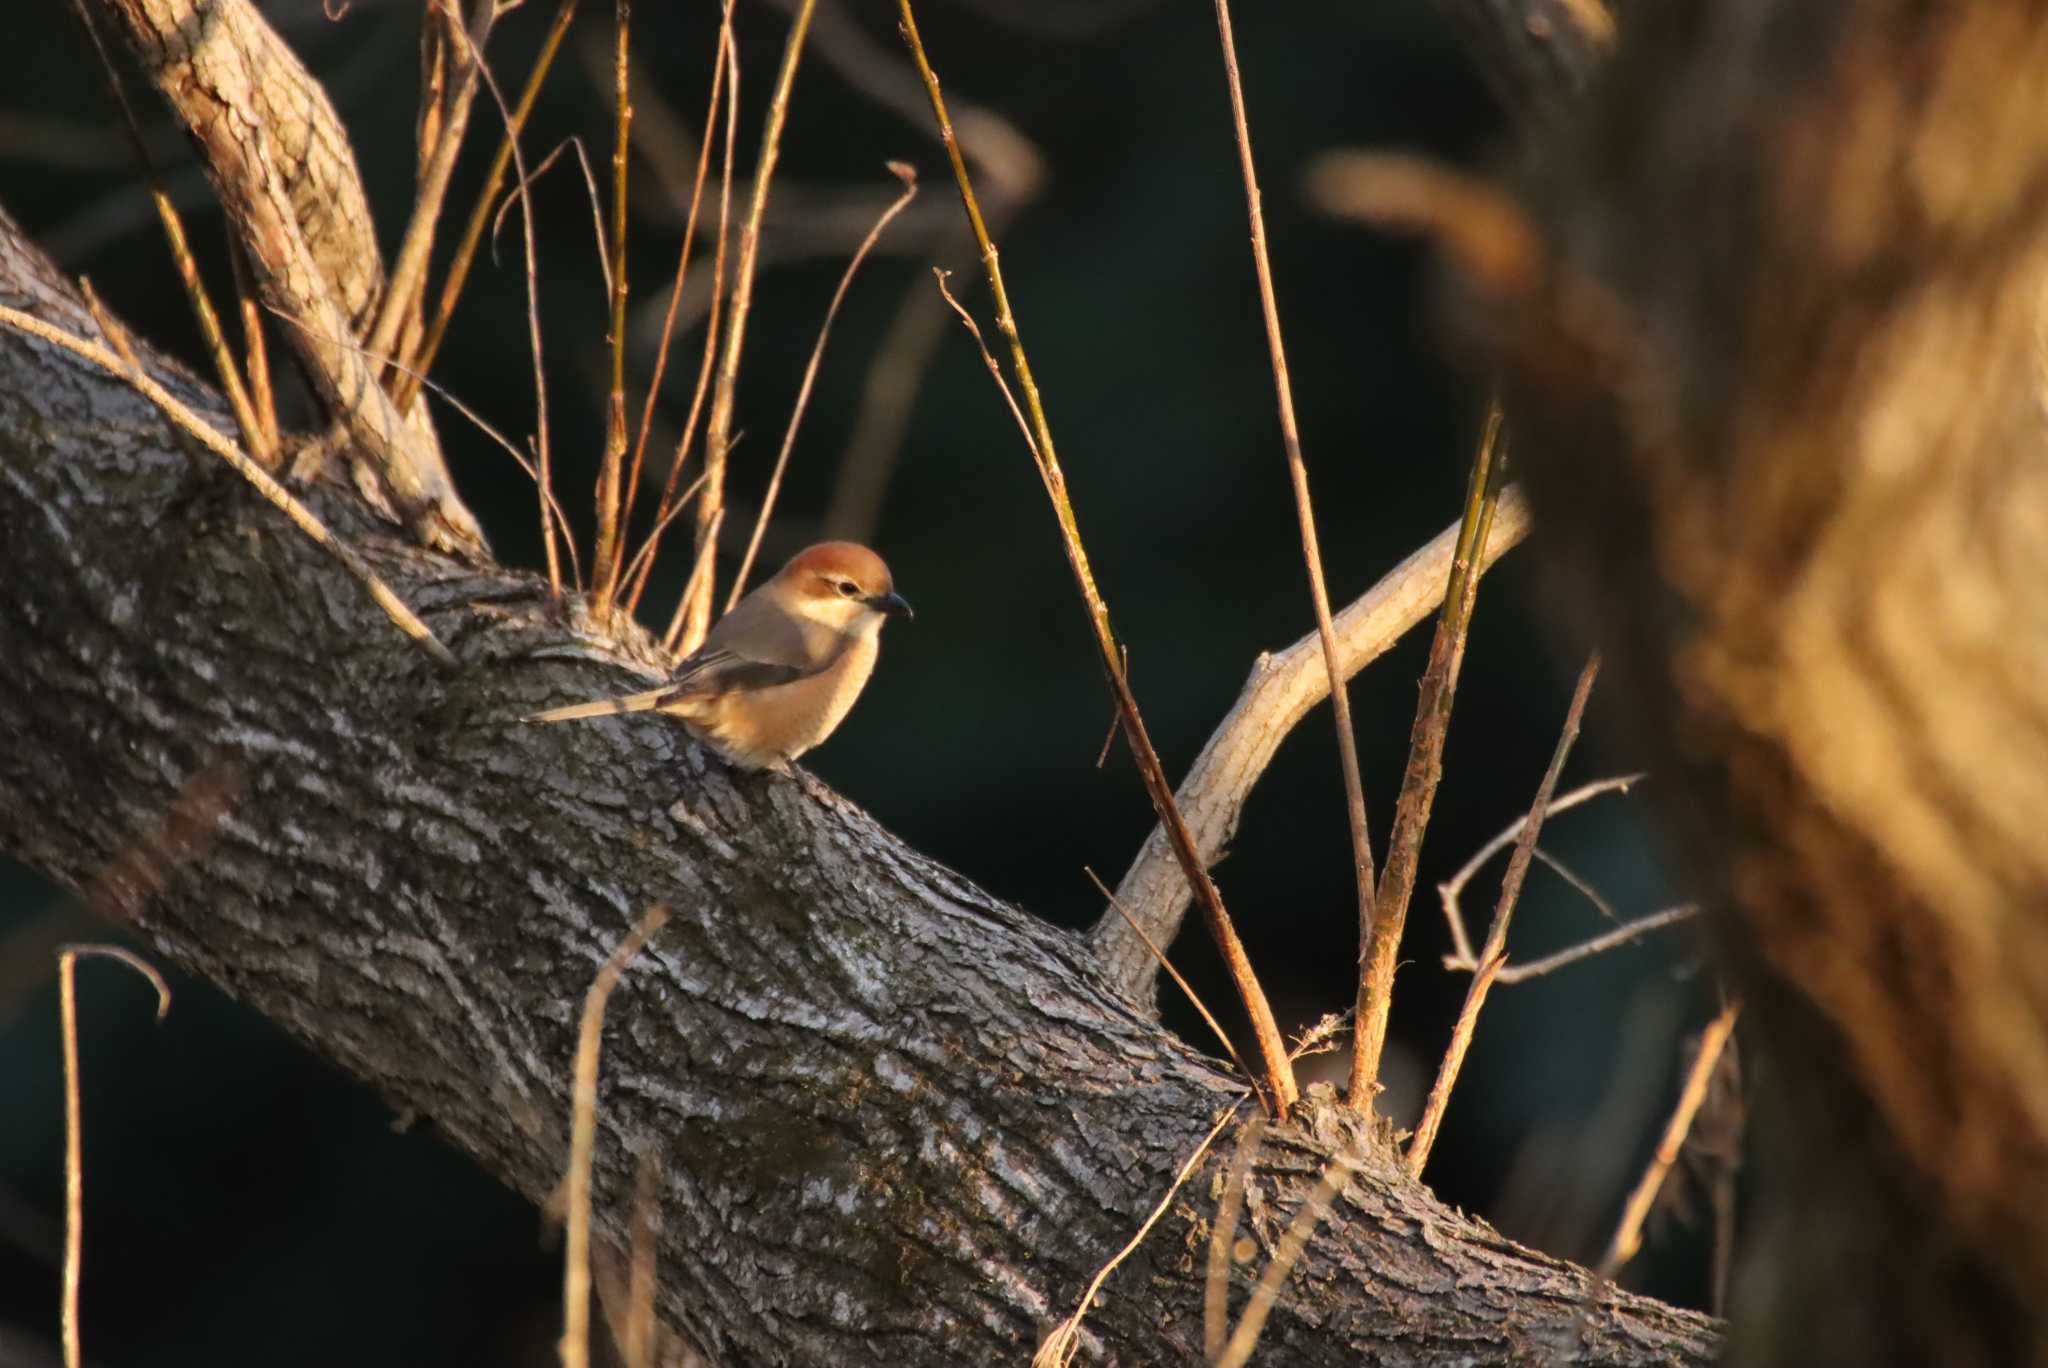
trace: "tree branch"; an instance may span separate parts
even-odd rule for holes
[[[592,1180],[596,1241],[627,1245],[637,1144],[662,1157],[661,1310],[714,1357],[736,1361],[922,1364],[1018,1362],[1150,1211],[1237,1082],[1127,1007],[1097,972],[1086,944],[994,899],[895,840],[814,779],[736,774],[657,720],[538,730],[508,720],[544,700],[618,682],[531,577],[458,564],[384,536],[346,489],[310,493],[465,662],[464,674],[440,673],[389,628],[329,559],[235,481],[198,484],[157,412],[112,379],[20,335],[0,335],[0,529],[0,825],[9,852],[76,886],[160,816],[189,774],[224,761],[243,770],[248,798],[222,817],[213,849],[172,876],[136,926],[163,954],[225,986],[440,1130],[515,1188],[539,1199],[563,1170],[579,1007],[595,968],[644,907],[676,909],[609,1015]],[[1290,1281],[1260,1345],[1278,1363],[1707,1365],[1718,1350],[1713,1321],[1617,1291],[1581,1270],[1512,1245],[1405,1179],[1384,1140],[1325,1096],[1309,1098],[1300,1125],[1271,1129],[1251,1181],[1263,1189],[1253,1233],[1269,1247],[1333,1153],[1365,1156]],[[1201,1239],[1204,1201],[1178,1202],[1122,1268],[1082,1329],[1102,1362],[1192,1361],[1201,1353],[1203,1276],[1183,1252]],[[0,218],[0,292],[73,330],[86,324],[66,285]],[[1212,1154],[1189,1191],[1204,1194],[1221,1159]]]

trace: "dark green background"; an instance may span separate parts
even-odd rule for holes
[[[1180,774],[1233,700],[1257,652],[1289,644],[1312,625],[1273,405],[1212,10],[1199,2],[1023,5],[926,0],[920,22],[950,96],[1001,110],[1045,157],[1043,191],[1004,234],[1003,259],[1101,585],[1129,651],[1135,688],[1170,774]],[[147,1364],[550,1362],[559,1261],[533,1213],[418,1126],[400,1135],[381,1102],[202,984],[182,980],[169,1021],[152,1027],[144,988],[98,963],[82,969],[87,1197],[86,1348],[94,1363]],[[811,765],[908,840],[1052,920],[1079,926],[1099,909],[1083,866],[1115,883],[1153,819],[1126,757],[1095,768],[1110,708],[1043,495],[1018,438],[965,335],[949,328],[925,377],[875,540],[920,616],[894,628],[871,694]],[[1455,516],[1480,411],[1477,385],[1440,357],[1420,249],[1316,217],[1298,189],[1307,159],[1329,147],[1400,146],[1476,167],[1500,144],[1503,117],[1431,8],[1394,4],[1241,4],[1238,36],[1329,580],[1341,604]],[[1676,1033],[1703,1013],[1675,939],[1493,996],[1431,1170],[1440,1192],[1520,1238],[1580,1259],[1596,1255],[1666,1106]],[[1483,590],[1402,972],[1388,1077],[1398,1100],[1433,1069],[1464,983],[1436,966],[1444,940],[1432,886],[1525,806],[1554,741],[1573,662],[1554,653],[1526,550],[1514,553]],[[53,0],[15,15],[10,38],[30,52],[0,107],[0,201],[148,337],[198,362],[196,337],[75,19]],[[51,945],[97,931],[27,870],[0,873],[0,1365],[55,1352],[62,1120]],[[1355,927],[1338,769],[1325,708],[1283,747],[1218,878],[1289,1032],[1350,1003]],[[310,3],[266,7],[332,90],[354,135],[388,252],[410,205],[417,7],[360,0],[336,23]],[[536,191],[559,490],[586,527],[605,318],[587,197],[566,165]],[[876,106],[814,52],[799,77],[781,170],[792,205],[841,191],[887,192],[890,157],[922,169],[925,209],[953,203],[929,125]],[[930,242],[872,258],[839,320],[764,556],[775,561],[815,535],[874,349],[908,291],[929,289]],[[753,509],[847,242],[763,271],[739,394],[734,523]],[[533,425],[514,218],[499,268],[480,267],[436,376],[510,434]],[[1562,818],[1546,845],[1595,879],[1626,916],[1670,900],[1635,799]],[[1358,680],[1352,694],[1374,831],[1385,837],[1427,635],[1420,632]],[[609,155],[608,95],[592,83],[610,30],[605,6],[590,0],[526,141],[533,156],[576,132],[601,172]],[[641,4],[634,32],[652,89],[694,126],[708,79],[713,7]],[[438,412],[460,481],[506,561],[537,566],[530,487],[451,413]],[[742,3],[742,169],[749,168],[787,17]],[[666,286],[681,228],[643,160],[630,272],[637,301]],[[209,270],[220,267],[221,223],[151,92],[137,99]],[[1596,914],[1540,871],[1524,903],[1514,944],[1533,953],[1598,930]],[[1700,1240],[1681,1232],[1657,1239],[1635,1274],[1654,1291],[1697,1304],[1704,1296]],[[493,65],[515,89],[551,11],[532,0],[493,39]],[[1199,932],[1174,952],[1207,1000],[1237,1019]],[[455,192],[465,211],[498,124],[480,105]],[[700,340],[680,338],[663,412],[679,422]],[[899,59],[891,5],[849,6],[880,54]],[[1602,750],[1595,724],[1566,783],[1622,767]],[[671,559],[648,598],[664,619],[682,573]],[[961,297],[987,317],[985,293],[963,272]]]

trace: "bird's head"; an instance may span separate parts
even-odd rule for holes
[[[795,613],[850,635],[876,632],[888,616],[913,617],[910,605],[894,591],[892,576],[883,560],[870,549],[852,542],[834,541],[813,545],[792,558],[775,577],[775,589]]]

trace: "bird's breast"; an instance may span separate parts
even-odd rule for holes
[[[871,637],[852,641],[826,670],[791,683],[723,695],[691,720],[716,745],[741,764],[758,768],[801,755],[827,738],[846,716],[872,673],[878,653],[878,642]]]

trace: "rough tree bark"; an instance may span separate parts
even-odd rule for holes
[[[663,1166],[662,1313],[720,1361],[902,1365],[1018,1362],[1158,1199],[1211,1122],[1243,1089],[1121,1000],[1077,937],[1051,929],[914,853],[813,780],[735,774],[658,723],[529,729],[507,720],[536,704],[619,684],[531,577],[459,563],[399,542],[344,488],[313,491],[329,524],[354,539],[464,662],[447,676],[396,632],[347,576],[231,476],[199,476],[156,412],[119,382],[20,334],[0,339],[0,832],[7,850],[78,885],[155,826],[195,776],[231,766],[242,795],[217,821],[210,848],[125,909],[152,945],[243,998],[438,1128],[521,1191],[542,1198],[562,1170],[576,1018],[596,965],[647,906],[666,903],[674,916],[611,1002],[594,1188],[600,1232],[621,1240],[640,1148]],[[1295,1274],[1261,1346],[1269,1363],[1694,1365],[1711,1361],[1719,1337],[1711,1320],[1619,1291],[1441,1206],[1341,1109],[1315,1099],[1260,1152],[1250,1229],[1267,1252],[1328,1155],[1349,1148],[1365,1160]],[[1220,1159],[1212,1156],[1086,1322],[1098,1362],[1191,1362],[1200,1359],[1202,1244]],[[45,261],[0,217],[0,297],[81,333],[94,328]],[[153,361],[168,383],[217,414],[201,387]]]

